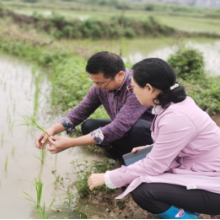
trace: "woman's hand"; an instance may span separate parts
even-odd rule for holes
[[[142,149],[149,147],[151,145],[145,145],[147,146],[142,146],[134,148],[133,148],[131,152],[134,153]]]
[[[105,185],[104,173],[94,173],[93,175],[92,173],[88,180],[88,183],[87,181],[90,190],[92,191],[95,187]]]
[[[53,154],[55,154],[60,152],[72,146],[73,146],[73,138],[65,137],[59,136],[61,137],[55,136],[57,137],[51,136],[48,138],[49,143],[48,148],[48,150]]]

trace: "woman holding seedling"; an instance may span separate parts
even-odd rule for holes
[[[156,58],[149,58],[138,63],[133,66],[133,76],[131,85],[127,89],[134,93],[141,104],[154,106],[155,117],[151,129],[154,142],[154,146],[151,152],[143,159],[127,167],[123,166],[115,170],[108,171],[104,174],[92,174],[88,180],[88,184],[91,190],[95,187],[106,184],[109,188],[117,188],[130,184],[123,194],[117,197],[118,200],[130,192],[135,202],[144,209],[162,218],[173,219],[177,218],[182,219],[194,219],[199,218],[199,213],[214,215],[220,214],[219,204],[220,200],[220,129],[207,113],[201,110],[191,98],[186,96],[184,88],[177,84],[175,74],[170,66],[163,60]],[[144,147],[133,148],[134,152]]]

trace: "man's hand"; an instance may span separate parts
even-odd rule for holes
[[[93,175],[92,173],[88,180],[88,185],[90,190],[92,191],[95,187],[105,185],[104,173],[94,173]]]
[[[49,144],[47,148],[52,154],[55,154],[60,152],[72,146],[73,146],[73,138],[63,137],[58,137],[51,136],[48,138]]]
[[[35,146],[39,149],[45,149],[45,145],[47,144],[48,140],[48,135],[44,133],[42,133],[39,135],[38,136],[35,141]],[[50,136],[54,135],[54,132],[53,131],[48,129],[47,132]]]

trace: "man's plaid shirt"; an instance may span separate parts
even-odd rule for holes
[[[125,135],[132,127],[136,123],[138,119],[144,119],[152,122],[154,116],[151,112],[152,108],[151,106],[142,106],[137,99],[135,95],[128,92],[126,87],[131,84],[131,79],[132,73],[130,69],[126,69],[126,73],[125,78],[121,86],[118,90],[114,91],[106,91],[101,88],[97,88],[93,85],[88,92],[81,103],[60,119],[59,122],[62,123],[68,133],[72,133],[75,129],[75,127],[86,119],[102,104],[110,117],[112,121],[111,123],[90,133],[96,141],[100,144],[105,144],[110,143],[115,140],[119,139]]]

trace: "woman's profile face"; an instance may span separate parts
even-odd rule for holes
[[[152,105],[150,98],[149,93],[147,89],[148,88],[143,87],[145,88],[141,88],[134,80],[132,76],[131,84],[133,88],[133,91],[141,105]]]
[[[153,87],[149,84],[146,84],[144,88],[140,87],[135,81],[132,76],[131,84],[133,88],[133,92],[136,96],[141,105],[147,106],[147,105],[151,106],[155,106],[155,103],[153,101],[161,92],[162,91]]]

